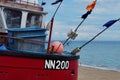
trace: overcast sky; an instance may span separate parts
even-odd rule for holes
[[[88,40],[90,39],[106,27],[101,26],[108,21],[113,19],[117,19],[120,18],[120,0],[97,0],[97,3],[93,11],[92,12],[85,21],[80,27],[77,32],[78,34],[78,38],[77,36],[76,40]],[[63,0],[63,2],[60,8],[55,17],[55,19],[53,28],[53,32],[52,39],[55,40],[65,40],[67,38],[67,34],[70,30],[71,29],[75,29],[80,22],[82,21],[81,16],[87,12],[86,7],[89,4],[94,0]],[[102,34],[94,40],[105,41],[103,40],[115,41],[120,41],[120,22],[117,22]],[[58,5],[59,4],[53,5],[50,4],[55,1],[57,0],[44,0],[48,3],[44,6],[46,12],[48,12],[47,16],[46,17],[46,25],[49,22],[54,12]]]

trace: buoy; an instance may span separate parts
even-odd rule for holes
[[[63,44],[61,42],[57,41],[56,41],[52,43],[50,47],[50,51],[54,53],[57,53],[62,54],[63,50]]]

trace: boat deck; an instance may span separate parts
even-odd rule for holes
[[[79,59],[79,56],[75,55],[59,55],[55,54],[55,55],[51,53],[44,53],[46,52],[41,53],[37,54],[39,53],[34,53],[26,52],[16,51],[4,50],[0,50],[0,55],[3,56],[10,56],[21,57],[34,58],[38,58],[51,59],[55,59],[66,60],[70,60]],[[54,56],[53,57],[53,55],[54,55]]]

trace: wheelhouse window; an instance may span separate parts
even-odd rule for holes
[[[22,13],[20,11],[9,9],[4,9],[4,13],[6,22],[8,28],[20,28],[21,22]]]
[[[27,17],[27,19],[26,26],[29,27],[36,26],[37,27],[41,27],[42,23],[42,16],[39,14],[29,13]]]

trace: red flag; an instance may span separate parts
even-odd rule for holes
[[[90,11],[95,7],[96,3],[97,0],[95,0],[85,8],[89,11]]]

